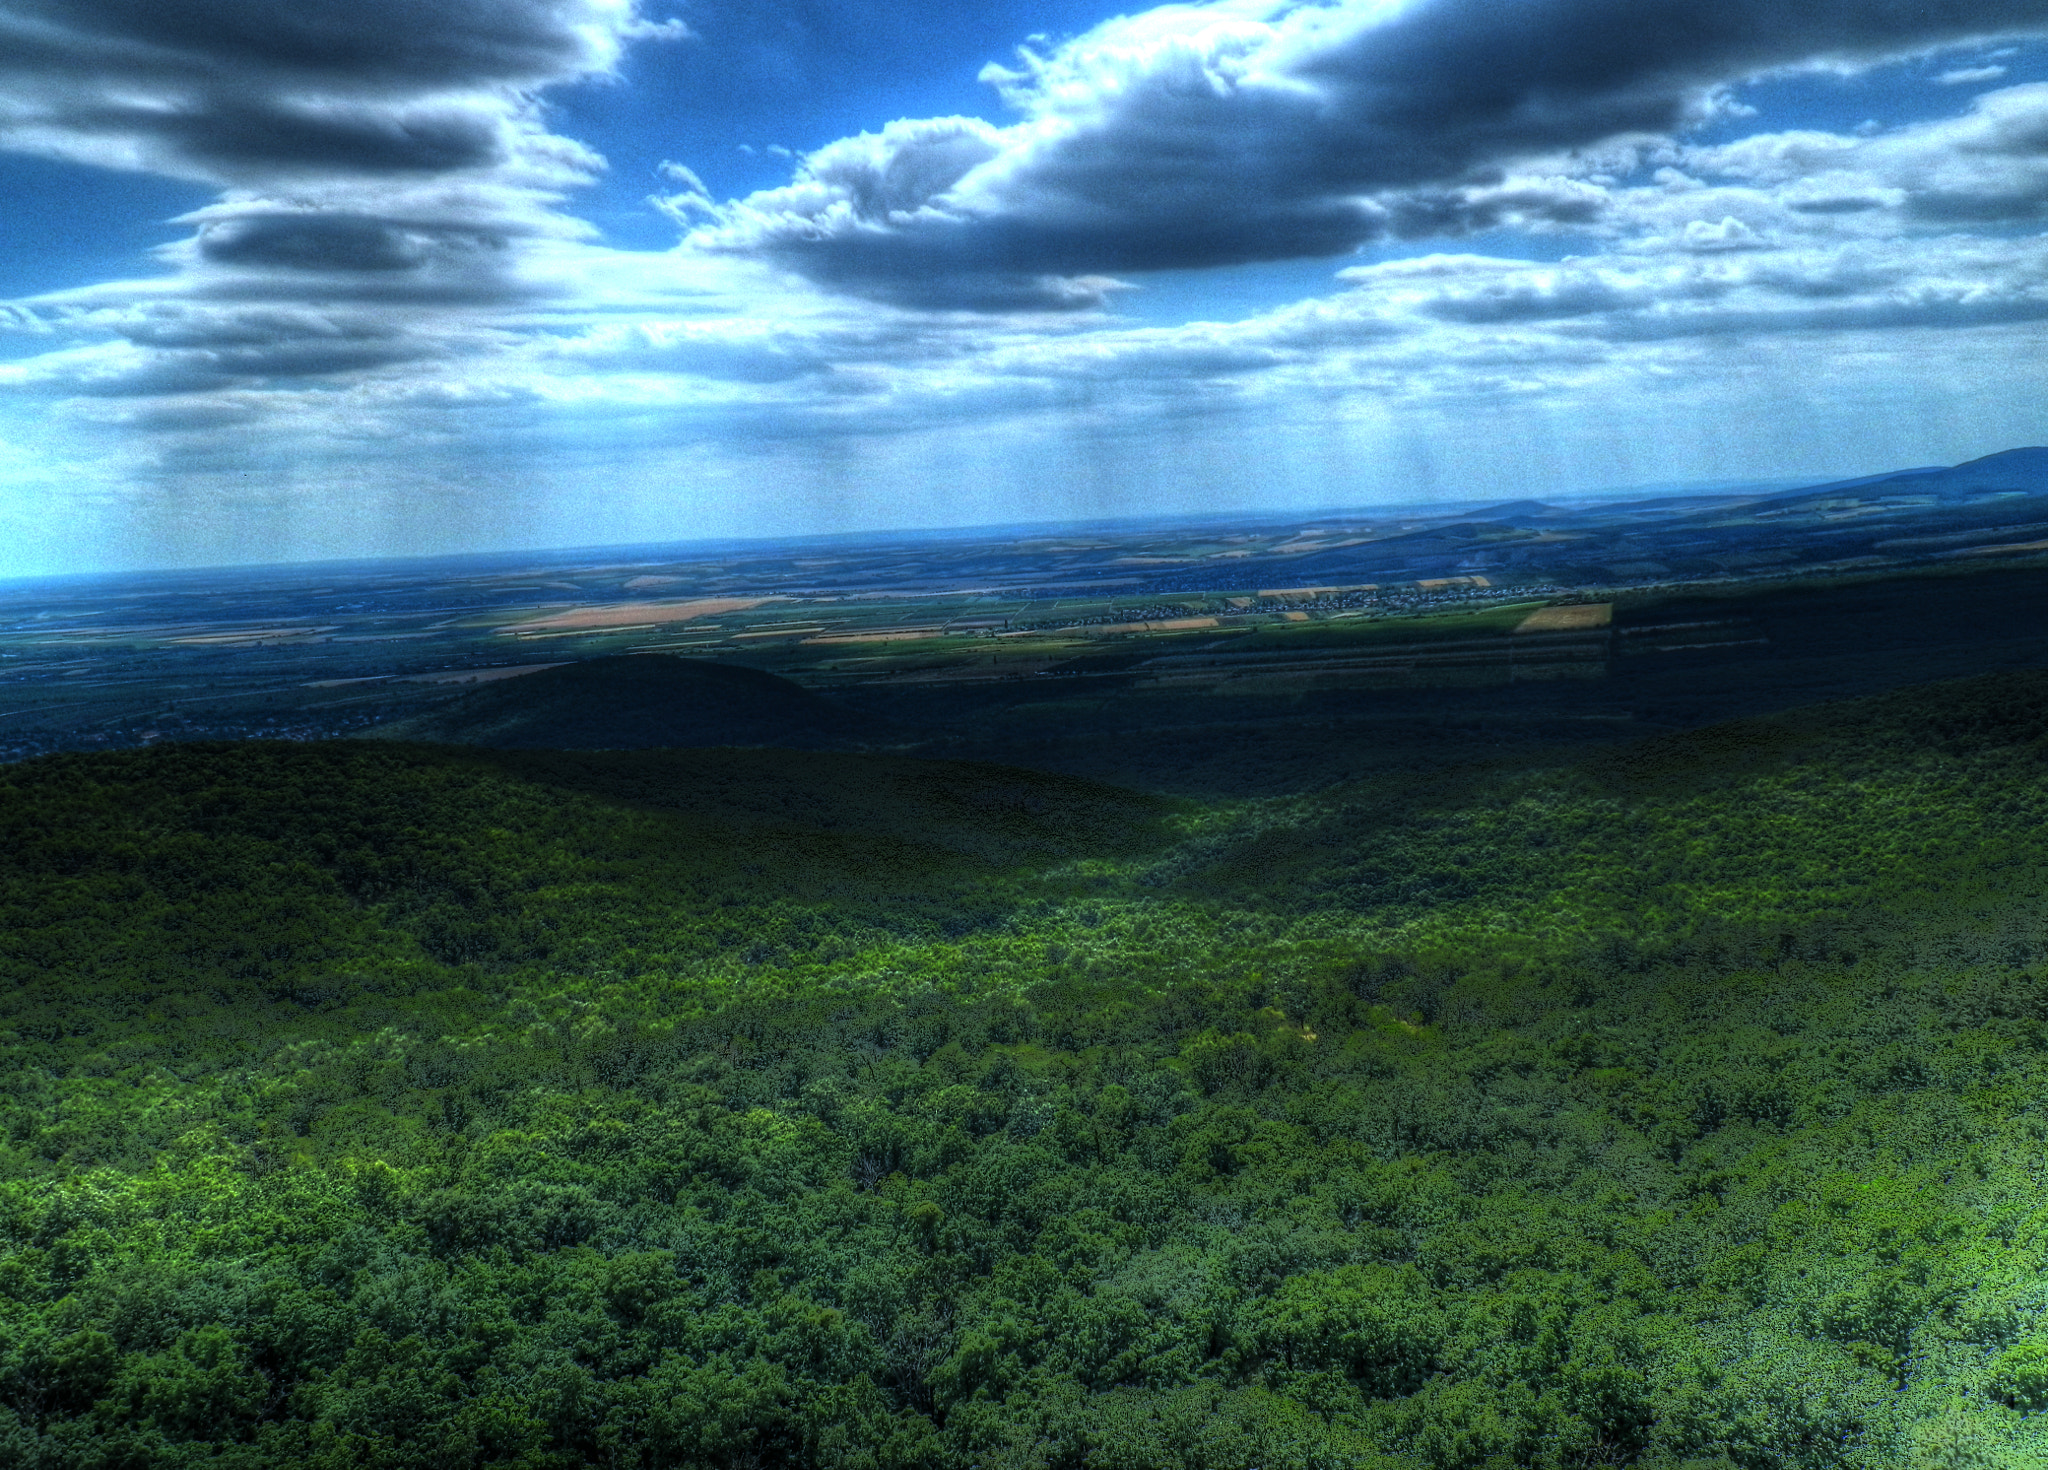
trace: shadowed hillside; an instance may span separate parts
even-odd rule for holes
[[[885,720],[846,709],[779,676],[742,666],[656,655],[623,655],[588,660],[482,686],[430,711],[371,731],[367,737],[517,749],[636,749],[731,746],[777,746],[814,749],[857,745],[889,734]]]
[[[961,931],[1001,920],[1008,874],[1028,866],[1161,844],[1169,803],[1079,779],[956,762],[773,749],[587,753],[466,751],[395,743],[337,742],[321,745],[192,743],[102,757],[62,757],[15,767],[0,777],[1,982],[105,1026],[137,995],[174,996],[177,1006],[262,1005],[265,998],[342,993],[424,959],[489,966],[616,964],[627,954],[681,967],[724,952],[761,959],[808,946],[826,911],[865,936]]]

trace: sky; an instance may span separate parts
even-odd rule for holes
[[[1065,0],[0,0],[0,576],[1572,493],[1647,484],[1861,475],[2048,442],[2048,0],[1221,0],[1121,12]]]

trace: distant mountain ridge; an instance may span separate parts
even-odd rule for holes
[[[1902,491],[1945,493],[2006,489],[2026,491],[2031,493],[2048,491],[2048,447],[2028,446],[2003,451],[1947,467],[1924,467],[1885,472],[1878,475],[1816,485],[1770,498],[1772,503],[1793,503],[1816,495],[1853,489],[1868,494],[1890,485]]]
[[[1552,516],[1559,513],[1557,509],[1543,502],[1531,499],[1526,499],[1491,505],[1462,513],[1455,519],[1463,521],[1483,521],[1503,518]]]
[[[1793,567],[1891,560],[1914,551],[1914,536],[1941,535],[1966,548],[1972,536],[1989,545],[2001,540],[2000,525],[2010,523],[2016,545],[2037,534],[2028,527],[2048,519],[2048,448],[2028,445],[1950,466],[1920,467],[1816,484],[1559,506],[1530,498],[1489,504],[1289,559],[1286,585],[1419,581],[1425,578],[1550,576],[1563,585],[1601,585],[1653,579],[1739,573],[1762,566]],[[1891,497],[1926,497],[1927,504],[1881,504]],[[1162,592],[1185,577],[1171,573],[1156,583]],[[1854,508],[1828,504],[1836,500],[1859,502]]]

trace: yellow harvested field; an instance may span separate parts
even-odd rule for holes
[[[803,638],[805,645],[820,644],[880,643],[926,639],[943,636],[945,629],[881,631],[871,633],[851,632],[826,634]]]
[[[706,598],[677,601],[642,601],[575,608],[500,628],[502,633],[527,634],[549,630],[582,630],[649,626],[688,621],[699,617],[746,610],[784,599],[769,597],[749,598]]]
[[[1584,631],[1608,626],[1612,619],[1612,604],[1579,604],[1547,607],[1534,612],[1515,627],[1514,633]]]
[[[1379,584],[1354,584],[1343,586],[1315,586],[1259,590],[1258,596],[1262,598],[1283,599],[1296,599],[1377,590]]]
[[[1100,625],[1079,628],[1072,631],[1095,635],[1192,630],[1219,627],[1221,622],[1216,617],[1194,617],[1143,622],[1134,622]]]
[[[1284,555],[1297,555],[1312,551],[1324,551],[1342,549],[1364,544],[1370,538],[1358,537],[1336,540],[1329,540],[1317,535],[1295,539],[1272,546],[1269,550],[1271,554]]]
[[[500,628],[499,633],[509,633],[520,641],[540,641],[570,638],[585,638],[622,632],[651,630],[661,625],[654,623],[640,623],[606,627],[574,629],[568,631],[530,632]]]
[[[1420,580],[1416,583],[1417,587],[1425,591],[1437,591],[1455,587],[1468,587],[1487,588],[1493,585],[1489,578],[1476,576],[1467,576]]]
[[[826,625],[810,623],[760,629],[731,635],[731,641],[737,642],[808,636],[824,632]]]
[[[1310,621],[1309,613],[1300,611],[1291,611],[1281,614],[1284,621],[1304,623]]]

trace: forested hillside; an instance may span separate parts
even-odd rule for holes
[[[2023,673],[1949,684],[1544,762],[1528,758],[1278,800],[1200,805],[990,766],[795,752],[496,753],[399,744],[201,745],[40,760],[0,771],[0,1128],[0,1462],[38,1467],[229,1466],[1333,1467],[2048,1466],[2048,734],[2048,677]]]

